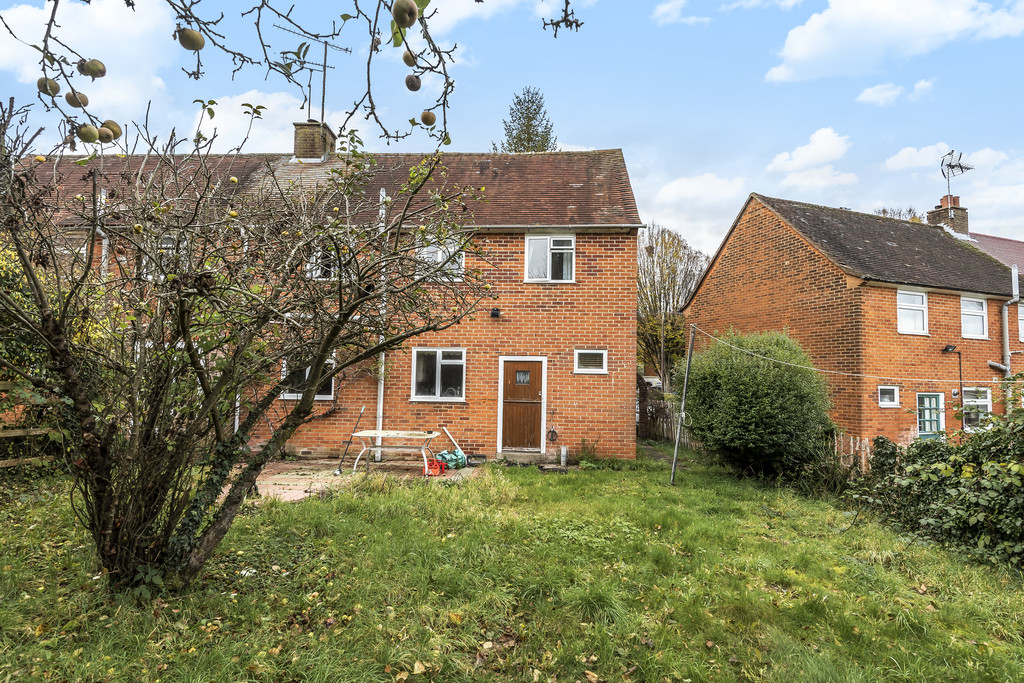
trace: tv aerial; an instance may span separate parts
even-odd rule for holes
[[[304,59],[305,50],[299,60],[299,67],[308,69],[310,73],[308,88],[308,93],[306,97],[307,113],[308,118],[312,121],[312,73],[318,71],[322,73],[321,107],[320,123],[324,123],[325,117],[326,79],[328,69],[334,69],[327,62],[329,48],[340,52],[351,53],[351,48],[341,47],[322,39],[318,39],[278,24],[274,24],[274,27],[301,37],[308,41],[323,44],[323,62],[319,63]]]
[[[951,178],[955,177],[975,168],[974,166],[961,160],[964,153],[951,150],[940,158],[940,169],[943,176],[947,181],[947,205],[949,209],[950,218],[953,218],[953,213],[951,193]]]

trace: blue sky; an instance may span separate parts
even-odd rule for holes
[[[560,145],[567,149],[623,149],[642,219],[675,228],[694,246],[713,253],[750,192],[860,210],[912,206],[921,212],[934,206],[947,189],[938,167],[940,156],[953,147],[978,168],[953,180],[953,193],[962,196],[974,231],[1024,240],[1024,143],[1021,132],[1024,0],[672,0],[665,2],[575,1],[574,6],[585,26],[554,39],[540,24],[561,3],[511,0],[433,0],[432,34],[445,45],[457,45],[450,126],[454,151],[487,151],[499,139],[512,97],[526,85],[541,89]],[[141,2],[133,15],[120,0],[95,0],[89,5],[65,0],[61,18],[63,37],[80,51],[106,61],[108,77],[82,87],[99,117],[141,121],[149,109],[151,128],[164,134],[173,127],[187,134],[197,125],[195,98],[218,100],[215,124],[225,149],[238,134],[242,101],[269,107],[246,151],[287,152],[291,148],[292,122],[306,119],[295,91],[256,68],[231,78],[229,62],[207,48],[207,77],[196,83],[180,72],[191,58],[171,40],[175,21],[162,2]],[[388,50],[377,63],[373,86],[381,115],[397,129],[436,98],[438,83],[427,80],[419,93],[406,91],[399,50]],[[347,30],[336,43],[354,48],[352,54],[332,53],[326,104],[328,123],[337,124],[360,91],[365,75],[365,35]],[[1,91],[23,103],[34,99],[39,54],[2,37]],[[0,12],[30,43],[39,40],[44,3],[0,4]],[[357,123],[370,150],[431,151],[433,142],[421,133],[388,148],[362,120]],[[234,41],[252,41],[252,28],[236,15],[243,3],[206,1],[203,5],[226,12],[225,30]],[[329,10],[299,7],[309,22],[329,21],[346,10],[342,1]],[[281,49],[293,48],[295,39],[282,32],[273,37]]]

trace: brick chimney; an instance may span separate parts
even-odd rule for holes
[[[966,208],[960,206],[960,196],[945,195],[941,198],[940,203],[927,213],[927,224],[932,225],[945,225],[958,234],[968,235],[968,213]]]
[[[297,159],[306,160],[323,160],[335,151],[336,135],[326,124],[311,119],[304,123],[294,122],[294,155]]]

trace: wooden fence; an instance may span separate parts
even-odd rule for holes
[[[7,417],[16,418],[17,412],[12,415],[0,415],[0,444],[4,443],[4,439],[14,438],[23,439],[30,453],[36,452],[38,447],[35,441],[36,437],[44,436],[48,438],[53,430],[46,428],[10,428]],[[32,456],[28,457],[0,460],[0,468],[53,460],[53,456],[38,457]],[[20,388],[16,382],[0,382],[0,394]]]

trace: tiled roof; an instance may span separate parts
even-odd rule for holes
[[[970,237],[978,248],[1009,266],[1018,265],[1024,271],[1024,241],[1016,240],[1002,237],[985,235],[976,233],[970,233]]]
[[[1011,274],[1005,265],[964,240],[957,239],[939,227],[842,209],[820,206],[754,194],[752,197],[762,202],[843,270],[864,280],[994,295],[1011,296]]]
[[[580,152],[557,152],[530,154],[453,153],[441,155],[445,173],[435,173],[427,189],[470,188],[482,195],[485,201],[470,201],[466,224],[478,227],[499,226],[521,229],[533,227],[564,227],[606,229],[636,229],[641,224],[621,149]],[[267,182],[270,167],[283,187],[293,180],[307,188],[346,168],[345,158],[335,154],[323,162],[297,162],[292,155],[253,154],[249,155],[212,155],[204,161],[209,166],[211,182],[218,185],[217,196],[228,202],[233,194],[247,192]],[[91,193],[90,169],[100,171],[99,186],[107,191],[108,203],[112,205],[138,174],[170,172],[170,165],[142,155],[111,156],[79,163],[84,157],[67,156],[34,165],[41,181],[54,187],[54,201]],[[374,153],[375,173],[365,189],[375,216],[378,188],[384,188],[389,196],[396,197],[402,185],[409,182],[409,169],[422,161],[424,154]],[[196,163],[183,157],[171,157],[182,177],[190,177],[189,170],[180,165]],[[421,192],[419,205],[429,203],[429,192]],[[239,179],[237,184],[221,182],[231,175]]]
[[[438,188],[441,181],[448,186],[479,190],[486,201],[470,203],[471,220],[466,223],[477,227],[500,226],[518,228],[572,226],[639,227],[641,224],[621,149],[580,152],[554,152],[530,154],[470,153],[444,153],[440,161],[446,169],[443,176],[435,173],[433,185],[426,189]],[[378,171],[371,182],[372,187],[383,187],[389,196],[394,197],[403,183],[408,182],[410,168],[422,160],[424,155],[372,154]],[[280,180],[295,180],[307,184],[326,177],[333,170],[344,169],[344,159],[335,156],[322,163],[298,163],[289,158],[280,158],[273,166]]]
[[[193,174],[199,163],[195,158],[179,155],[163,158],[153,155],[108,155],[91,158],[79,156],[62,156],[43,162],[26,159],[22,163],[33,167],[37,180],[51,187],[50,200],[58,207],[76,195],[92,196],[92,171],[97,171],[97,188],[106,192],[108,206],[116,207],[120,196],[140,178],[157,177],[168,183],[173,176],[187,181],[178,186],[183,196],[198,188],[181,186],[193,182],[204,182],[205,174]],[[202,160],[209,172],[209,182],[216,186],[214,194],[223,200],[229,200],[231,195],[240,191],[251,177],[267,164],[268,155],[256,154],[238,155],[210,155]],[[70,214],[58,212],[57,220],[72,220]],[[221,182],[232,176],[238,178],[238,184]]]

